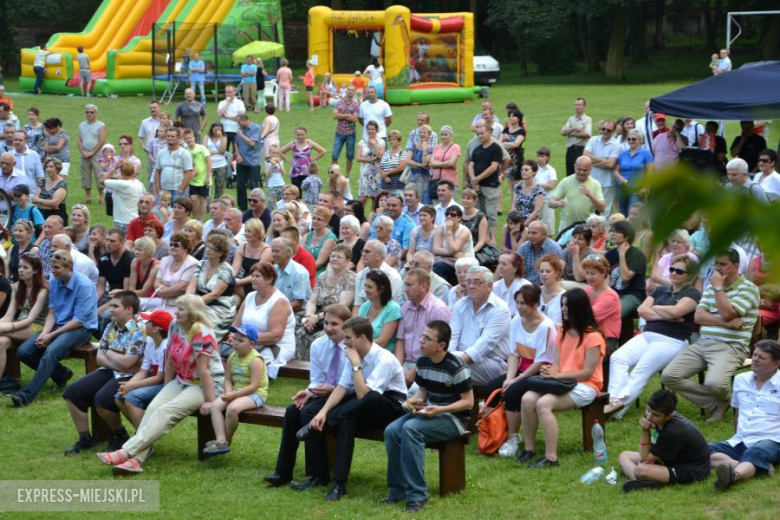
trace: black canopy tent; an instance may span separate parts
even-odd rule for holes
[[[780,60],[746,65],[739,69],[711,77],[656,98],[650,100],[650,109],[655,113],[663,113],[682,117],[709,120],[745,120],[780,119]]]

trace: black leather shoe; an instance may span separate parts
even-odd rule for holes
[[[334,502],[338,501],[342,498],[347,495],[347,490],[345,484],[334,483],[326,496],[326,502]]]
[[[302,482],[292,481],[290,485],[291,489],[298,491],[304,491],[310,488],[315,487],[324,487],[328,485],[331,480],[327,477],[322,477],[314,476]]]
[[[265,476],[263,480],[269,484],[274,487],[278,487],[283,486],[291,482],[291,478],[284,477],[276,473]]]
[[[127,432],[123,429],[122,431],[111,435],[108,443],[106,451],[111,452],[121,449],[125,442],[127,442],[130,438]]]
[[[415,513],[420,511],[424,507],[428,500],[424,500],[422,501],[410,501],[406,503],[405,512],[410,513]]]
[[[535,451],[523,450],[520,455],[516,460],[517,463],[527,463],[531,461],[535,456]]]
[[[317,438],[320,434],[320,432],[312,428],[311,424],[307,424],[300,429],[296,434],[296,438],[300,441],[303,442]]]
[[[382,499],[378,502],[381,505],[389,505],[399,503],[403,501],[403,499],[397,498],[393,498],[389,496]]]
[[[94,448],[95,444],[92,438],[88,437],[89,438],[81,438],[72,446],[64,451],[64,455],[68,456],[77,454],[82,451]]]
[[[560,466],[559,460],[551,461],[544,456],[534,462],[527,465],[527,467],[532,468],[539,468],[556,467]]]
[[[68,369],[68,371],[66,375],[63,379],[62,381],[56,383],[56,389],[57,391],[61,391],[65,389],[67,385],[67,384],[72,378],[74,374],[72,370]]]

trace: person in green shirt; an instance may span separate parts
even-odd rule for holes
[[[195,174],[189,184],[189,195],[193,205],[192,217],[197,220],[201,220],[206,216],[211,181],[212,163],[209,150],[204,146],[196,142],[194,131],[188,128],[184,130],[184,140],[192,159]]]

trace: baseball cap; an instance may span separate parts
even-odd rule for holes
[[[666,120],[667,118],[668,117],[664,114],[660,114],[660,113],[658,114],[654,114],[654,116],[653,116],[655,120],[663,119]]]
[[[24,184],[20,184],[13,187],[12,192],[14,196],[26,195],[30,195],[30,190],[28,186]]]
[[[247,337],[253,344],[257,343],[258,333],[257,329],[252,325],[243,325],[238,327],[232,326],[229,329],[230,332],[238,333],[243,335]]]
[[[162,329],[167,331],[169,329],[170,325],[173,320],[173,316],[169,312],[161,310],[154,310],[152,313],[142,312],[138,315],[143,319],[152,322],[156,326]]]

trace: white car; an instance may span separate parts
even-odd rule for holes
[[[479,46],[476,46],[473,62],[474,76],[474,81],[475,85],[489,86],[498,82],[500,75],[500,70],[499,63],[496,59],[489,55],[487,51]]]

